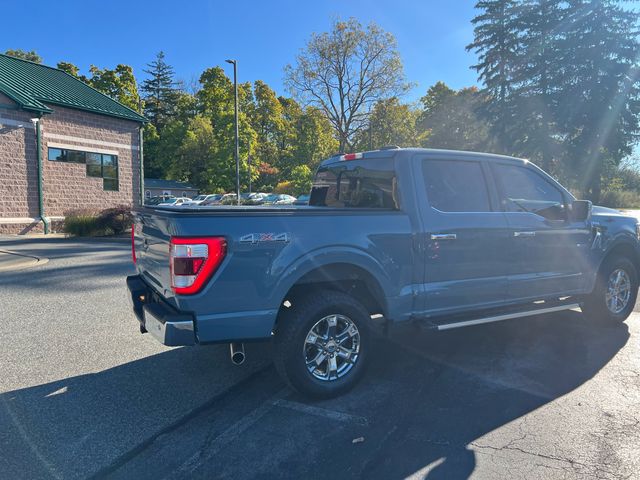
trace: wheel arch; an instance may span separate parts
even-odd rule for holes
[[[319,290],[333,290],[342,292],[350,295],[360,302],[371,315],[376,314],[386,315],[388,307],[383,287],[380,282],[372,272],[364,266],[344,261],[336,261],[313,267],[297,277],[287,290],[282,299],[280,310],[295,305],[295,299],[303,295],[307,295]]]
[[[610,247],[606,252],[598,266],[598,273],[606,261],[615,256],[621,256],[629,259],[634,265],[638,274],[640,275],[640,254],[637,247],[631,242],[625,239],[621,239]]]

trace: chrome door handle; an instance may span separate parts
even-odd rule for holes
[[[431,240],[454,240],[458,239],[456,234],[448,233],[445,234],[431,234],[430,236]]]
[[[534,237],[536,236],[536,232],[534,231],[515,231],[513,235],[515,236],[513,237],[520,237],[525,238],[530,237]]]

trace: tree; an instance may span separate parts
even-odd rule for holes
[[[491,101],[485,104],[484,115],[491,123],[498,139],[504,145],[510,145],[510,128],[513,124],[512,117],[515,111],[512,96],[514,84],[513,72],[517,62],[519,43],[519,35],[517,19],[517,4],[515,0],[481,0],[476,3],[476,8],[482,12],[471,20],[474,27],[474,41],[465,48],[474,51],[478,54],[478,63],[472,66],[478,73],[478,78],[484,85],[483,93],[490,97]]]
[[[291,188],[292,195],[298,196],[302,194],[308,194],[311,189],[313,177],[313,173],[310,168],[306,165],[301,165],[294,167],[291,173],[291,182],[292,190]]]
[[[234,156],[235,144],[233,84],[220,67],[214,67],[204,71],[200,78],[201,89],[196,93],[198,108],[202,115],[210,121],[215,139],[217,161],[219,166],[224,166],[225,170],[217,173],[220,177],[220,181],[212,180],[215,185],[228,191],[234,189],[235,181],[235,160]],[[251,111],[253,99],[251,84],[246,83],[238,85],[239,103],[239,135],[241,178],[241,188],[247,188],[249,181],[249,175],[248,160],[255,150],[257,135],[248,118],[247,111]],[[233,185],[227,182],[227,172],[233,175]],[[252,182],[258,175],[255,169],[251,169]]]
[[[140,88],[145,102],[145,115],[156,128],[161,128],[175,112],[176,106],[178,99],[178,93],[174,79],[174,71],[172,67],[165,62],[165,53],[161,51],[156,55],[156,59],[147,65],[149,68],[143,71],[150,76],[144,80]]]
[[[355,150],[369,150],[391,145],[396,145],[406,147],[419,147],[423,140],[416,127],[418,112],[406,104],[401,104],[397,96],[377,102],[373,107],[367,129],[358,132]]]
[[[80,75],[79,71],[79,67],[73,64],[68,62],[61,61],[57,63],[57,68],[69,74],[70,75],[83,81],[86,83],[90,83],[86,76]]]
[[[494,150],[495,146],[490,134],[490,129],[486,121],[477,113],[482,109],[484,97],[476,88],[464,88],[457,91],[450,88],[442,82],[438,82],[427,90],[427,94],[420,99],[423,107],[417,122],[418,130],[422,132],[422,145],[426,147],[476,151],[489,151]]]
[[[106,69],[101,69],[93,65],[90,68],[91,77],[89,80],[89,84],[96,89],[118,101],[124,105],[139,112],[141,100],[138,93],[137,84],[132,67],[127,65],[119,64],[114,70]]]
[[[561,44],[565,63],[560,122],[560,127],[565,137],[570,159],[569,166],[578,185],[586,197],[598,202],[602,186],[602,178],[607,164],[618,165],[623,158],[630,154],[640,135],[640,42],[638,38],[638,13],[623,9],[620,1],[608,0],[593,2],[582,0],[568,0],[567,27]]]
[[[567,23],[565,16],[564,0],[525,0],[520,3],[517,17],[514,21],[519,31],[520,44],[515,63],[512,67],[513,77],[513,104],[516,112],[512,117],[512,145],[516,153],[540,162],[541,167],[549,172],[556,172],[558,168],[557,163],[563,159],[562,147],[557,134],[558,130],[557,119],[559,112],[559,97],[563,89],[562,73],[565,67],[559,43]]]
[[[41,56],[37,54],[35,50],[27,51],[20,49],[9,49],[5,51],[6,55],[25,60],[41,64],[43,60]]]
[[[295,66],[288,65],[285,69],[286,83],[292,94],[306,104],[312,105],[322,110],[334,127],[341,151],[352,147],[355,135],[367,126],[369,110],[376,101],[403,93],[408,87],[404,80],[403,68],[394,36],[372,23],[364,29],[356,19],[334,22],[331,32],[312,35],[304,50],[297,57]]]

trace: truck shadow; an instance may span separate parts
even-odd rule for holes
[[[388,341],[377,341],[370,370],[363,383],[349,394],[334,400],[313,402],[292,393],[288,397],[292,402],[368,419],[366,425],[343,425],[319,438],[312,437],[313,425],[304,431],[295,427],[300,412],[265,417],[261,423],[248,430],[239,441],[230,443],[212,465],[203,464],[200,472],[204,477],[267,478],[278,468],[278,476],[288,478],[342,476],[374,478],[402,478],[412,475],[433,478],[467,478],[475,468],[476,458],[469,446],[482,436],[570,392],[592,378],[625,344],[630,336],[626,326],[603,328],[585,324],[578,312],[565,313],[432,335],[410,330],[395,330]],[[6,446],[0,461],[0,471],[9,478],[84,478],[105,468],[171,423],[197,421],[187,413],[202,405],[208,405],[203,414],[222,416],[226,413],[215,409],[215,397],[253,372],[268,369],[264,374],[274,375],[269,365],[270,352],[267,345],[250,345],[247,369],[231,367],[226,346],[174,349],[93,374],[79,376],[0,394],[0,442]],[[249,378],[234,395],[253,395]],[[273,451],[273,436],[288,439],[277,452]],[[351,445],[351,439],[361,434],[367,438],[361,445]],[[244,445],[254,445],[249,463]],[[318,426],[327,419],[313,418]]]

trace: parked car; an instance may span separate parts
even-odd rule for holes
[[[182,205],[200,205],[210,200],[213,201],[220,199],[222,195],[220,194],[202,194],[204,195],[199,195],[191,199],[190,202],[186,202]]]
[[[209,196],[211,197],[203,201],[200,205],[204,206],[213,205],[219,205],[221,201],[224,196],[224,194],[214,194]]]
[[[229,193],[223,195],[219,203],[222,205],[237,205],[237,194],[233,193]]]
[[[298,197],[297,198],[293,203],[295,205],[308,205],[310,197],[311,196],[307,194],[303,194]]]
[[[270,194],[263,199],[262,202],[263,205],[289,205],[295,202],[296,198],[290,195],[284,194]]]
[[[171,195],[159,195],[161,196],[156,196],[149,198],[144,201],[145,205],[156,205],[162,202],[164,202],[173,198],[175,198],[175,196]]]
[[[254,193],[250,193],[247,197],[244,197],[242,203],[245,205],[259,205],[263,204],[264,200],[268,195],[267,193],[255,192]],[[241,196],[244,195],[243,193]]]
[[[614,325],[630,316],[637,298],[640,261],[640,226],[635,218],[578,199],[546,173],[526,160],[497,155],[426,149],[396,149],[335,156],[323,162],[316,173],[309,203],[316,208],[262,208],[170,211],[150,206],[135,211],[132,244],[136,275],[127,278],[133,310],[143,329],[168,346],[230,342],[231,360],[240,364],[244,358],[243,340],[273,340],[275,366],[287,383],[304,394],[326,398],[344,392],[359,382],[373,353],[370,332],[374,316],[388,327],[414,323],[434,332],[580,307],[587,320]]]
[[[191,199],[187,197],[173,197],[161,202],[156,205],[159,206],[181,206],[186,203],[190,203]]]

